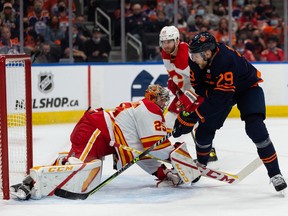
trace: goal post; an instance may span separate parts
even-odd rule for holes
[[[33,166],[32,147],[32,101],[31,78],[31,61],[29,55],[0,55],[0,198],[2,193],[3,199],[10,199],[9,190],[10,183],[11,184],[19,183],[25,175],[29,173],[29,169]]]

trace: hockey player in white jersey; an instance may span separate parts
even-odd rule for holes
[[[11,186],[10,191],[11,195],[21,199],[26,200],[30,198],[37,199],[47,196],[53,196],[56,188],[60,188],[78,193],[84,193],[91,190],[101,182],[102,164],[102,160],[105,156],[113,154],[117,159],[117,170],[134,159],[137,155],[132,151],[128,151],[120,146],[126,146],[143,152],[159,140],[168,134],[163,113],[169,102],[169,94],[167,90],[159,85],[150,85],[146,91],[144,99],[136,102],[125,102],[116,107],[114,111],[108,112],[100,108],[86,111],[74,128],[70,136],[71,144],[71,149],[68,154],[61,155],[52,166],[43,166],[33,167],[30,171],[30,175],[25,178],[22,183]],[[150,154],[155,157],[162,160],[171,160],[170,155],[174,153],[173,159],[177,156],[177,167],[173,169],[172,165],[169,169],[161,162],[151,157],[146,157],[136,163],[149,174],[154,176],[160,181],[167,181],[176,186],[183,183],[191,184],[191,181],[199,176],[200,172],[195,165],[191,171],[191,166],[186,166],[187,161],[181,165],[178,161],[183,159],[183,155],[187,155],[186,159],[193,164],[185,144],[177,144],[175,148],[168,139],[154,149]],[[176,153],[181,150],[181,154]]]

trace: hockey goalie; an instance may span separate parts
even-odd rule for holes
[[[167,90],[159,85],[149,85],[142,100],[134,102],[123,102],[112,111],[108,112],[100,108],[87,110],[75,126],[70,136],[71,148],[69,152],[60,154],[53,165],[49,166],[40,166],[34,167],[30,170],[30,174],[21,183],[10,186],[10,192],[12,196],[22,200],[35,199],[54,195],[55,190],[58,188],[77,193],[83,193],[88,192],[101,183],[101,179],[103,158],[108,155],[113,155],[115,163],[115,168],[119,169],[139,155],[134,152],[143,152],[159,140],[167,135],[168,131],[165,125],[165,120],[163,112],[169,103],[169,94]],[[190,155],[184,142],[172,145],[168,138],[146,156],[136,163],[149,174],[155,176],[160,183],[164,182],[174,186],[182,184],[191,185],[192,181],[200,176],[200,172]],[[165,165],[161,160],[171,162]],[[128,151],[125,147],[136,150],[134,151]]]

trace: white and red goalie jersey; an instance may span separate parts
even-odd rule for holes
[[[144,98],[142,101],[121,103],[113,112],[107,112],[102,109],[96,109],[91,111],[87,111],[76,125],[71,135],[71,139],[72,147],[68,156],[72,156],[82,159],[80,160],[90,161],[94,159],[100,159],[104,156],[117,153],[119,159],[117,163],[117,169],[132,161],[135,156],[133,152],[125,150],[122,148],[111,146],[111,143],[115,142],[118,144],[130,147],[140,151],[144,151],[167,134],[167,129],[165,125],[165,120],[161,109],[153,102]],[[168,159],[170,153],[174,148],[168,139],[151,152],[151,155],[161,159]],[[154,173],[161,164],[159,161],[147,157],[137,163],[143,169],[150,174]],[[93,134],[95,134],[93,142],[89,142]]]
[[[147,99],[145,99],[135,102],[129,102],[120,104],[112,113],[113,117],[113,136],[111,140],[115,140],[116,143],[134,148],[135,149],[143,152],[167,134],[167,128],[165,124],[165,120],[163,115],[163,111],[153,102]],[[171,152],[174,148],[168,139],[154,149],[150,154],[161,159],[168,159]],[[154,173],[161,164],[159,161],[147,157],[137,163],[140,167],[150,174]],[[134,159],[133,153],[120,148],[116,148],[119,158],[117,165],[118,169],[122,166]]]

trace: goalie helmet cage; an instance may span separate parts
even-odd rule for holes
[[[9,185],[19,183],[29,171],[33,164],[32,153],[32,101],[31,78],[31,63],[30,56],[26,55],[0,55],[0,198],[6,199],[10,199],[9,190]]]

